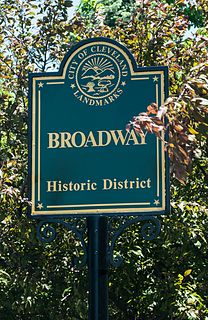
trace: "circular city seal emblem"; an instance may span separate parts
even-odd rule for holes
[[[112,103],[118,99],[122,94],[127,83],[129,74],[130,74],[129,67],[125,54],[122,50],[108,43],[99,42],[101,43],[92,43],[85,45],[77,50],[74,54],[70,62],[67,70],[70,86],[73,91],[74,96],[81,102],[90,106],[104,106]]]

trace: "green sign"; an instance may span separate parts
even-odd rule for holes
[[[160,107],[167,95],[167,67],[137,67],[134,58],[126,48],[115,41],[105,38],[95,38],[82,41],[71,49],[64,59],[58,73],[38,73],[30,75],[30,148],[29,152],[30,166],[31,217],[78,215],[124,215],[163,214],[168,211],[168,185],[167,162],[163,143],[153,134],[146,133],[142,136],[138,135],[133,129],[128,132],[124,129],[129,120],[140,112],[145,112],[148,105],[154,102]]]

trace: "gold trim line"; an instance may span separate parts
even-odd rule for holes
[[[136,80],[149,80],[149,77],[145,77],[141,78],[132,78],[130,79],[135,81]]]
[[[59,84],[57,85],[61,84],[65,84],[65,82],[48,82],[45,84],[50,85],[54,85]]]
[[[122,203],[106,204],[92,204],[76,205],[77,204],[73,205],[61,205],[47,206],[47,208],[59,208],[74,207],[72,208],[77,207],[88,207],[103,206],[103,207],[106,206],[117,206],[121,205],[119,206],[133,205],[131,206],[136,205],[150,205],[150,202],[146,202],[148,203]]]
[[[41,169],[40,160],[41,156],[40,152],[41,138],[41,92],[42,91],[38,90],[38,201],[40,201],[40,175]]]
[[[41,215],[60,214],[68,214],[66,213],[73,214],[77,214],[84,213],[82,214],[95,213],[101,213],[99,214],[106,213],[120,213],[125,212],[123,213],[134,212],[154,212],[158,211],[165,210],[165,209],[164,205],[163,207],[159,207],[143,208],[125,208],[109,209],[91,209],[86,210],[82,209],[78,210],[74,209],[70,210],[66,210],[50,211],[33,211],[32,215]]]

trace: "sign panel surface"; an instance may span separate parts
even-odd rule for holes
[[[153,134],[137,135],[133,129],[128,132],[125,129],[127,122],[140,112],[145,112],[148,105],[155,102],[158,106],[162,105],[167,95],[167,67],[138,68],[133,57],[127,49],[115,41],[105,38],[96,38],[83,41],[73,47],[64,60],[58,73],[44,73],[30,74],[30,152],[29,160],[30,164],[31,216],[35,217],[46,216],[69,216],[102,214],[106,215],[141,214],[160,214],[168,211],[168,186],[167,163],[164,148],[164,143]]]

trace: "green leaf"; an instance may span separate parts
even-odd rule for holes
[[[192,269],[187,269],[184,273],[184,277],[186,277],[190,275],[192,271]]]

